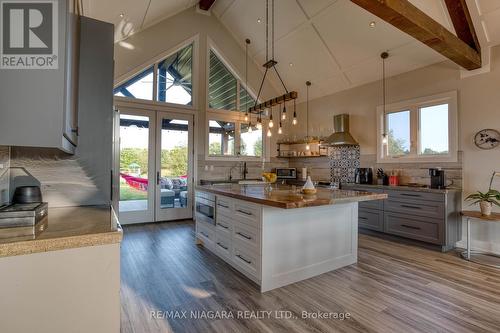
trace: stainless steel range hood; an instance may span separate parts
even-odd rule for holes
[[[334,116],[334,133],[329,136],[321,145],[328,146],[332,146],[353,145],[358,145],[358,143],[352,136],[349,132],[349,114],[343,114]]]

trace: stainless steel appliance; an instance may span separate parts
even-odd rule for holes
[[[332,146],[353,145],[358,145],[358,143],[349,132],[349,114],[342,114],[334,116],[334,133],[329,136],[321,145],[326,146]]]
[[[28,203],[26,204],[13,204],[0,209],[0,239],[2,238],[25,237],[32,238],[47,228],[48,203]]]
[[[438,168],[431,168],[429,169],[429,173],[431,180],[431,188],[436,189],[442,189],[446,187],[445,180],[445,175],[444,170],[442,170]]]
[[[196,192],[195,197],[195,216],[197,220],[215,225],[215,213],[216,215],[215,206],[215,195],[209,193],[201,192]]]
[[[360,184],[372,184],[373,182],[373,173],[371,168],[356,168],[355,175],[355,183]]]
[[[278,179],[296,179],[297,177],[297,169],[295,168],[276,168],[276,174]]]

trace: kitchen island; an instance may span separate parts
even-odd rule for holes
[[[315,195],[304,195],[295,187],[284,185],[249,185],[226,184],[198,186],[196,190],[197,203],[196,240],[259,285],[262,293],[274,289],[352,264],[357,263],[358,211],[358,202],[385,199],[387,195],[355,191],[335,190],[319,188]],[[210,220],[209,214],[203,215],[203,202],[214,202],[215,210]]]

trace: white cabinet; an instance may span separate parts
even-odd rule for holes
[[[196,221],[196,235],[199,242],[222,259],[256,283],[260,283],[261,279],[261,273],[260,269],[261,265],[261,226],[262,206],[255,204],[218,195],[216,197],[216,214],[215,225],[210,224],[202,221]],[[203,192],[197,192],[198,197],[201,193],[203,197]]]

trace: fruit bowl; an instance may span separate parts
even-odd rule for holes
[[[275,183],[277,181],[277,177],[276,173],[262,173],[262,177],[263,181],[267,182],[268,183]]]

